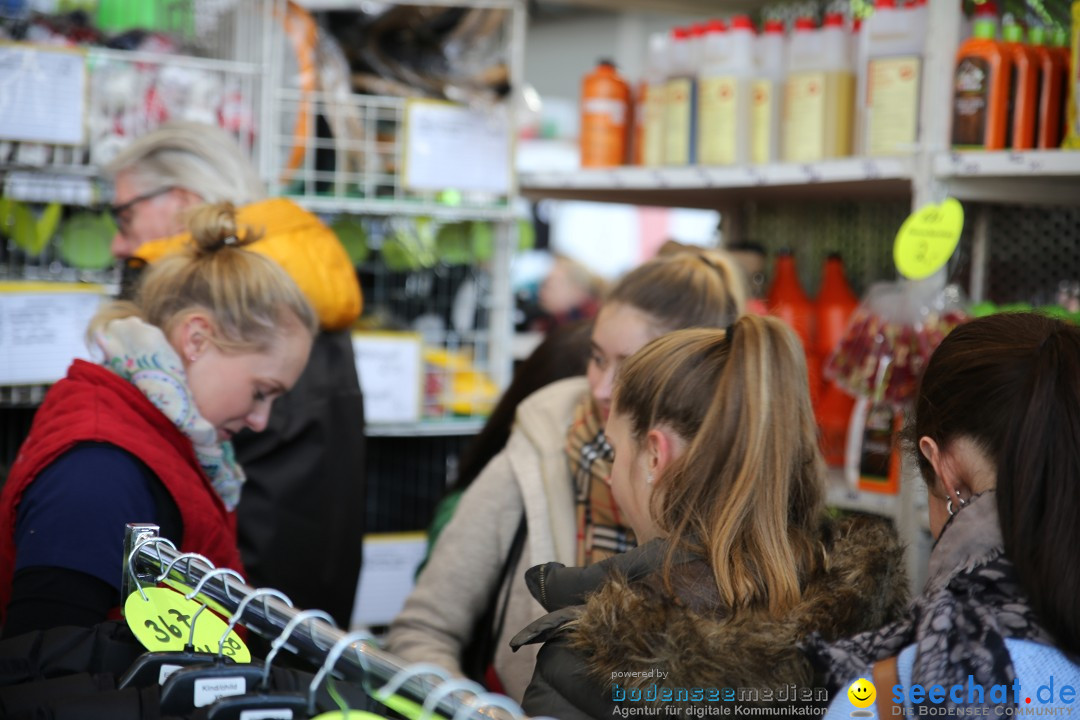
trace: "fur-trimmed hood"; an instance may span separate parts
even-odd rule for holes
[[[828,561],[807,583],[800,604],[784,617],[732,616],[720,605],[711,570],[701,558],[686,558],[671,570],[676,596],[668,595],[658,574],[666,547],[658,540],[599,565],[588,568],[566,568],[553,563],[530,570],[526,581],[551,614],[527,627],[512,642],[516,645],[554,640],[561,646],[559,665],[566,665],[568,649],[578,661],[577,669],[546,667],[542,650],[533,684],[548,684],[542,693],[554,691],[581,708],[573,697],[581,688],[562,687],[564,680],[584,674],[611,697],[609,688],[617,681],[621,688],[647,688],[658,683],[657,670],[663,672],[662,685],[677,688],[788,688],[793,684],[808,689],[813,686],[813,672],[798,645],[811,631],[835,639],[878,627],[902,614],[909,598],[902,549],[890,525],[882,519],[859,516],[828,522],[823,539]],[[555,714],[535,703],[536,691],[529,713]]]

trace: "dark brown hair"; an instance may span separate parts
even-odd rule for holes
[[[819,450],[803,351],[795,334],[779,319],[748,315],[733,324],[731,339],[720,329],[683,329],[655,339],[627,361],[617,378],[613,411],[627,416],[635,442],[640,444],[650,429],[664,424],[688,442],[687,450],[663,471],[662,492],[652,493],[651,515],[670,541],[664,576],[669,579],[674,553],[685,550],[706,557],[712,569],[722,601],[732,610],[764,611],[775,618],[798,603],[805,579],[815,566],[824,500],[824,464]]]
[[[917,400],[914,428],[908,439],[931,438],[943,449],[955,438],[971,439],[995,465],[997,505],[1006,554],[1014,563],[1020,582],[1041,622],[1063,648],[1074,653],[1080,651],[1080,618],[1076,611],[1080,587],[1080,562],[1073,551],[1080,546],[1080,525],[1075,518],[1080,510],[1080,328],[1038,314],[996,314],[955,328],[934,353],[923,376]],[[930,486],[935,481],[933,469],[921,453],[916,453],[923,477]]]

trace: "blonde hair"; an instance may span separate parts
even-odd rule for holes
[[[816,566],[824,498],[824,464],[819,450],[802,347],[794,333],[777,319],[750,315],[737,320],[731,330],[695,329],[677,331],[654,340],[627,361],[616,380],[614,411],[628,417],[635,441],[640,444],[650,429],[664,424],[689,443],[685,452],[665,469],[660,492],[652,494],[651,514],[670,544],[663,577],[669,584],[674,555],[684,550],[704,556],[710,563],[722,603],[733,611],[765,611],[774,617],[792,608],[800,600],[803,583]]]
[[[656,334],[689,327],[725,327],[744,314],[746,305],[746,289],[742,271],[727,253],[714,250],[688,249],[658,257],[631,270],[616,283],[605,298],[605,303],[623,303],[634,307],[649,316]]]
[[[265,351],[284,325],[292,321],[297,322],[314,337],[318,329],[317,317],[309,302],[289,275],[271,259],[243,248],[259,238],[259,233],[248,228],[242,235],[237,226],[235,209],[230,202],[197,207],[187,215],[192,241],[184,250],[167,256],[150,266],[142,276],[133,301],[112,303],[99,311],[91,321],[88,333],[91,338],[111,320],[135,316],[161,329],[167,336],[175,325],[193,312],[204,311],[213,317],[216,332],[212,340],[222,351]]]
[[[136,175],[141,192],[152,192],[172,187],[190,190],[208,203],[230,202],[236,205],[244,205],[263,199],[265,194],[262,182],[234,138],[219,127],[191,121],[173,121],[136,139],[106,165],[105,170],[110,177],[129,170]]]

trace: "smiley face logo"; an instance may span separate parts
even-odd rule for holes
[[[864,678],[860,678],[848,688],[848,698],[853,705],[858,708],[867,708],[873,704],[876,698],[876,690],[874,685],[868,680]]]

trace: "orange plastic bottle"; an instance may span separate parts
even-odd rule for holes
[[[953,119],[952,124],[952,145],[959,149],[999,150],[1005,148],[1008,140],[1009,102],[1012,66],[1012,54],[1003,44],[996,41],[997,25],[996,7],[991,1],[977,7],[972,37],[963,43],[958,51],[954,79]]]
[[[1035,146],[1039,149],[1055,149],[1059,147],[1062,139],[1062,109],[1064,84],[1067,74],[1062,65],[1062,56],[1049,46],[1046,29],[1039,27],[1030,29],[1029,38],[1038,60],[1038,69],[1039,85],[1035,127]]]
[[[824,362],[844,336],[850,316],[858,306],[858,299],[847,282],[842,258],[837,252],[828,256],[823,269],[821,288],[815,304],[816,318],[816,352]],[[820,400],[817,405],[816,416],[821,435],[821,447],[826,463],[831,466],[839,467],[844,465],[848,428],[855,400],[831,381],[823,379]]]
[[[766,302],[770,313],[786,322],[799,336],[807,353],[811,353],[815,351],[814,336],[814,307],[799,282],[794,258],[790,250],[784,249],[779,252],[775,263],[772,283],[767,294]]]
[[[1024,29],[1016,23],[1006,23],[1003,28],[1003,43],[1012,55],[1012,79],[1010,85],[1010,106],[1009,129],[1007,135],[1009,147],[1018,150],[1028,150],[1035,148],[1036,136],[1036,123],[1039,100],[1039,72],[1040,66],[1038,53],[1035,48],[1024,44]]]
[[[631,113],[630,88],[626,81],[618,74],[614,64],[608,60],[600,60],[595,70],[584,78],[582,87],[580,145],[582,166],[587,168],[612,167],[621,165],[626,161]]]
[[[814,341],[814,307],[799,282],[794,258],[790,250],[780,250],[775,263],[772,283],[767,294],[766,303],[769,313],[781,319],[793,329],[801,340],[806,356],[809,383],[812,402],[816,408],[820,392],[821,373],[821,362],[816,352]]]

